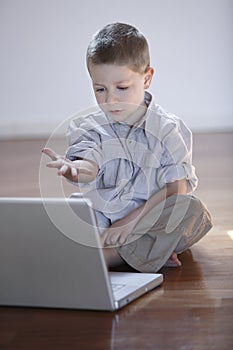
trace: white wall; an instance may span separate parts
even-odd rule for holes
[[[66,0],[0,0],[0,137],[9,136],[48,134],[61,122],[75,112],[93,105],[94,99],[85,65],[85,56],[86,48],[94,32],[108,23],[118,21],[128,22],[139,28],[149,40],[152,63],[157,70],[151,89],[159,103],[168,110],[178,115],[194,130],[233,129],[233,42],[232,38],[233,28],[232,14],[233,8],[233,0],[119,0],[115,1],[103,0],[94,1]]]

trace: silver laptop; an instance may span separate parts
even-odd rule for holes
[[[72,199],[58,198],[0,198],[0,305],[17,306],[62,308],[102,310],[117,310],[152,289],[160,285],[163,280],[162,274],[151,274],[123,272],[108,272],[100,243],[100,238],[95,218],[95,213],[87,199],[83,198]]]

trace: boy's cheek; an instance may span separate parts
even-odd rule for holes
[[[100,105],[104,103],[103,97],[102,99],[100,96],[95,95],[96,100],[99,105]]]

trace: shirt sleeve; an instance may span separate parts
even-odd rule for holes
[[[163,150],[161,160],[161,166],[158,172],[157,177],[157,181],[161,189],[166,183],[171,183],[177,180],[186,179],[188,184],[188,193],[192,192],[196,189],[198,182],[194,167],[192,164],[192,133],[187,127],[181,119],[175,118],[172,123],[168,124],[170,126],[165,128],[164,136],[162,140]]]
[[[79,118],[72,120],[69,126],[67,133],[67,137],[69,146],[66,152],[66,157],[72,161],[81,158],[89,160],[95,162],[99,167],[102,162],[101,142],[101,138],[98,130],[89,123],[88,124],[88,120],[79,117]]]

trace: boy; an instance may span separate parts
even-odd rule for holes
[[[202,203],[191,195],[197,185],[197,180],[192,162],[192,136],[190,131],[180,119],[166,112],[154,102],[152,95],[147,90],[152,80],[154,70],[150,65],[149,49],[145,37],[133,26],[122,23],[114,23],[106,26],[94,36],[87,50],[87,66],[92,82],[95,95],[99,108],[93,113],[76,118],[71,122],[68,132],[69,147],[64,158],[50,149],[43,150],[52,160],[47,166],[58,169],[58,173],[82,188],[87,186],[86,196],[90,198],[95,209],[106,260],[109,266],[118,265],[124,261],[137,270],[144,272],[156,272],[163,266],[172,266],[177,267],[181,265],[177,255],[195,243],[208,232],[211,227],[210,215]]]

